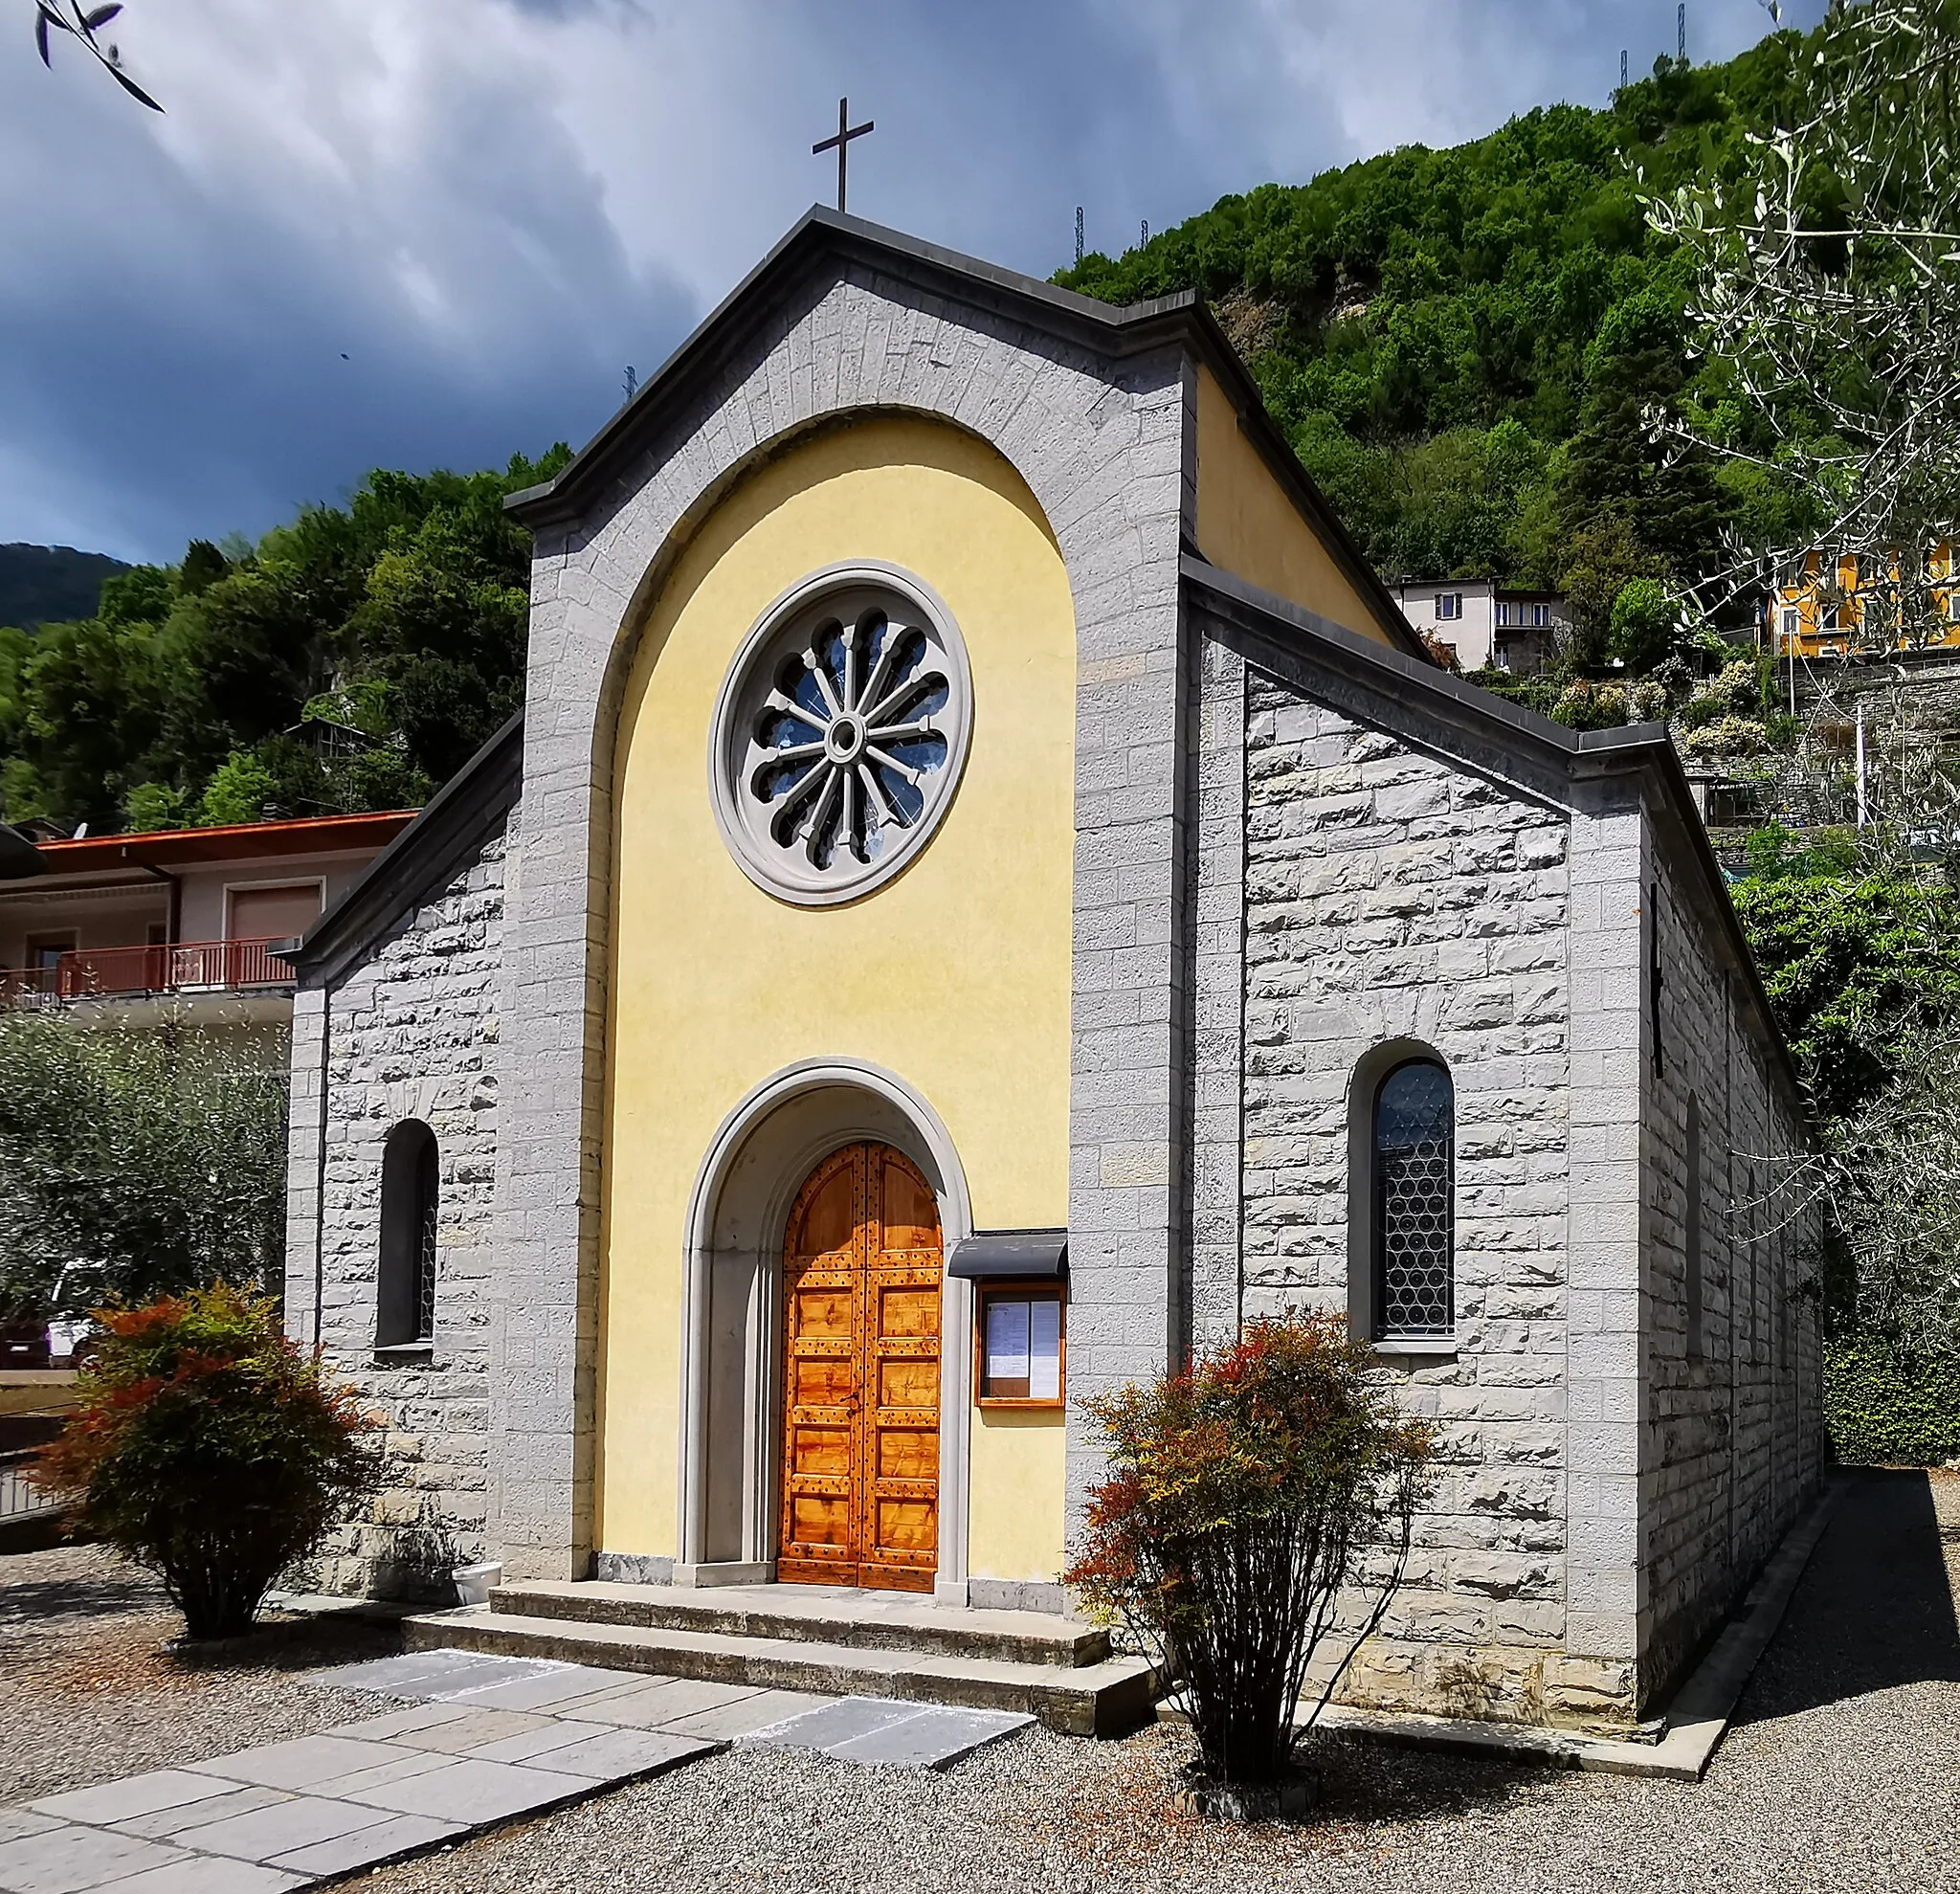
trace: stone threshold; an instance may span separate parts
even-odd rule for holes
[[[1113,1657],[1089,1664],[1031,1663],[932,1650],[842,1646],[815,1640],[542,1617],[474,1608],[405,1619],[402,1631],[410,1652],[444,1647],[477,1653],[527,1657],[663,1676],[780,1689],[1024,1713],[1063,1733],[1102,1737],[1123,1736],[1151,1720],[1158,1692],[1153,1669],[1140,1659]]]
[[[503,1615],[827,1644],[858,1649],[916,1650],[1073,1668],[1102,1662],[1112,1655],[1109,1635],[1100,1627],[1055,1614],[944,1604],[927,1595],[831,1586],[773,1583],[694,1589],[590,1580],[574,1582],[531,1581],[500,1585],[490,1596],[491,1611]]]
[[[1793,1525],[1748,1592],[1743,1604],[1678,1691],[1663,1719],[1664,1732],[1657,1743],[1618,1739],[1541,1727],[1328,1705],[1319,1721],[1327,1727],[1403,1747],[1479,1753],[1607,1773],[1699,1783],[1729,1726],[1743,1690],[1774,1636],[1842,1493],[1842,1482],[1833,1479],[1808,1513]]]

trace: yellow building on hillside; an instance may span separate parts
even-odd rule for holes
[[[1772,594],[1766,605],[1767,626],[1774,655],[1818,659],[1906,649],[1914,642],[1900,625],[1897,566],[1864,578],[1858,556],[1815,548],[1805,556],[1802,572]],[[1925,578],[1931,585],[1943,629],[1932,644],[1960,646],[1960,576],[1956,576],[1953,543],[1943,540],[1932,548]]]

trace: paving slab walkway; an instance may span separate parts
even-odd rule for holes
[[[310,1736],[248,1749],[198,1764],[157,1770],[0,1811],[0,1894],[279,1894],[444,1845],[475,1831],[539,1815],[745,1742],[820,1751],[867,1764],[938,1768],[1031,1723],[1028,1717],[646,1676],[576,1664],[434,1650],[313,1673],[310,1681],[410,1701],[411,1705]]]

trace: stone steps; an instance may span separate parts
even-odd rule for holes
[[[1125,1734],[1152,1719],[1156,1693],[1152,1669],[1139,1659],[1108,1658],[1085,1664],[1034,1663],[959,1652],[850,1645],[802,1637],[784,1638],[549,1616],[492,1607],[420,1615],[402,1620],[404,1639],[411,1651],[440,1648],[562,1660],[650,1674],[843,1696],[870,1697],[1027,1713],[1062,1733],[1105,1737]]]
[[[619,1583],[534,1581],[498,1587],[490,1597],[492,1611],[512,1615],[835,1645],[858,1651],[907,1650],[1073,1669],[1105,1661],[1112,1651],[1106,1630],[1041,1612],[950,1608],[904,1593],[785,1585],[688,1589]]]

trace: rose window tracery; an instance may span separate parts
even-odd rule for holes
[[[964,649],[943,605],[916,581],[888,568],[851,566],[815,575],[777,603],[751,635],[725,684],[716,723],[716,812],[736,858],[752,879],[778,895],[811,905],[850,898],[887,879],[929,836],[949,799],[964,755],[969,696]]]

